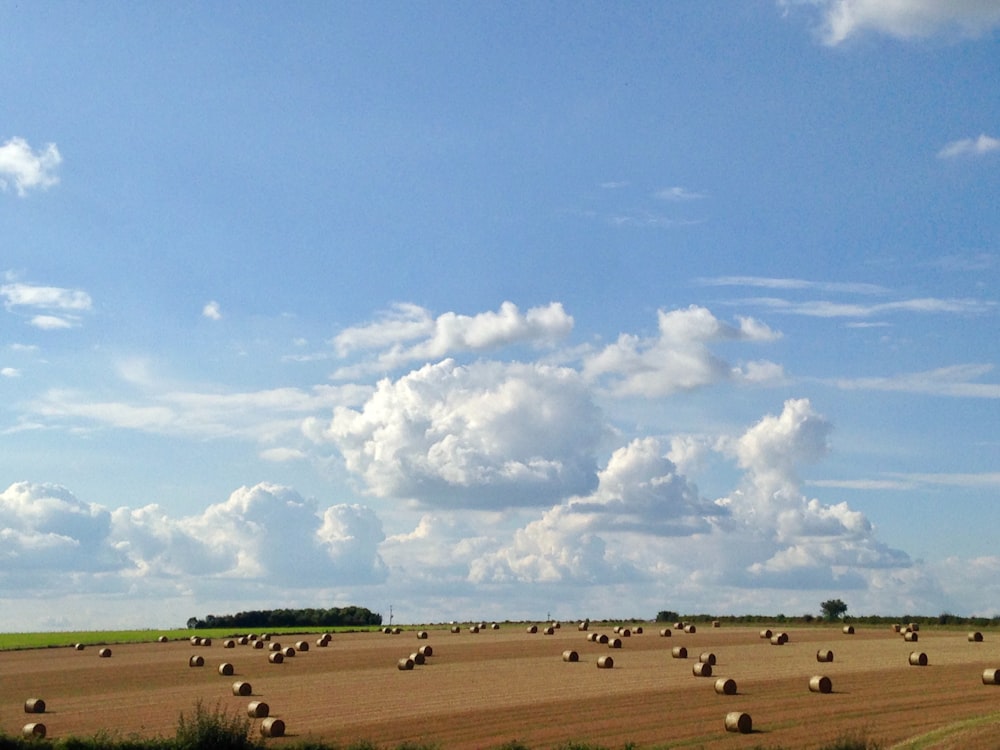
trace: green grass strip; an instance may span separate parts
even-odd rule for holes
[[[1000,722],[1000,712],[993,713],[964,720],[940,727],[927,733],[892,746],[889,750],[923,750],[943,740],[968,730],[994,723]]]

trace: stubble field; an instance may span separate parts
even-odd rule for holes
[[[99,658],[97,647],[40,649],[0,653],[0,731],[16,735],[27,721],[43,721],[50,737],[89,736],[105,731],[120,735],[171,736],[181,713],[192,714],[196,703],[244,715],[249,700],[264,700],[287,727],[287,737],[267,741],[275,746],[308,738],[342,745],[364,739],[390,748],[406,742],[432,743],[445,750],[492,748],[515,739],[537,750],[571,742],[617,748],[631,742],[641,747],[698,748],[816,748],[859,729],[886,748],[945,727],[942,737],[912,747],[954,748],[991,747],[1000,725],[1000,687],[982,684],[983,669],[1000,667],[1000,642],[987,634],[985,642],[971,643],[961,631],[922,631],[914,644],[884,628],[859,628],[853,636],[836,629],[788,629],[789,643],[775,647],[749,627],[698,628],[698,632],[659,637],[656,626],[623,639],[621,650],[591,642],[573,625],[565,625],[552,635],[528,634],[523,626],[505,625],[501,629],[453,634],[446,628],[428,629],[429,639],[419,641],[413,628],[396,635],[377,633],[334,634],[327,647],[316,646],[316,636],[279,637],[285,647],[306,639],[310,647],[279,664],[268,663],[267,651],[244,646],[226,649],[217,637],[210,646],[194,646],[186,640],[112,646],[111,658]],[[733,710],[751,714],[754,732],[745,736],[724,731],[724,717]],[[429,644],[434,654],[410,672],[397,670],[396,661]],[[702,652],[715,653],[712,677],[695,677],[691,670]],[[834,690],[826,694],[809,692],[809,679],[815,675],[829,676]],[[24,701],[35,696],[47,702],[44,715],[24,714]],[[733,678],[738,688],[735,696],[715,693],[717,677]],[[233,696],[231,686],[238,679],[252,684],[252,697]],[[927,654],[929,665],[922,667],[907,664],[912,650]],[[834,662],[817,663],[819,648],[833,650]],[[597,669],[598,656],[613,656],[613,669]],[[217,667],[225,661],[234,666],[234,676],[220,676]],[[687,647],[688,659],[671,658],[673,646]],[[579,662],[563,662],[562,652],[577,650]],[[204,657],[204,667],[188,666],[192,654]],[[591,629],[614,637],[611,627]]]

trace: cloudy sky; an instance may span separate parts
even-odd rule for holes
[[[855,614],[997,614],[1000,597],[1000,335],[1000,67],[1000,0],[706,0],[697,2],[561,3],[70,4],[0,4],[0,603],[0,630],[182,626],[189,616],[286,606],[364,605],[404,622],[507,618],[650,617],[663,608],[689,613],[818,613],[821,600],[840,596]]]

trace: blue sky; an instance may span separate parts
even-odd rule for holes
[[[996,614],[1000,561],[990,529],[1000,528],[1000,395],[997,284],[1000,273],[1000,1],[721,0],[621,5],[400,3],[137,7],[100,4],[0,4],[0,305],[0,629],[181,625],[189,616],[267,607],[360,604],[404,620],[649,616],[659,611],[813,613],[824,598],[843,597],[853,613]]]

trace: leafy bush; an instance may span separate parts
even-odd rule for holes
[[[250,738],[251,720],[237,713],[229,713],[217,705],[210,712],[199,699],[195,705],[194,715],[189,719],[182,713],[179,718],[173,745],[178,750],[256,750],[263,747],[262,743]]]

